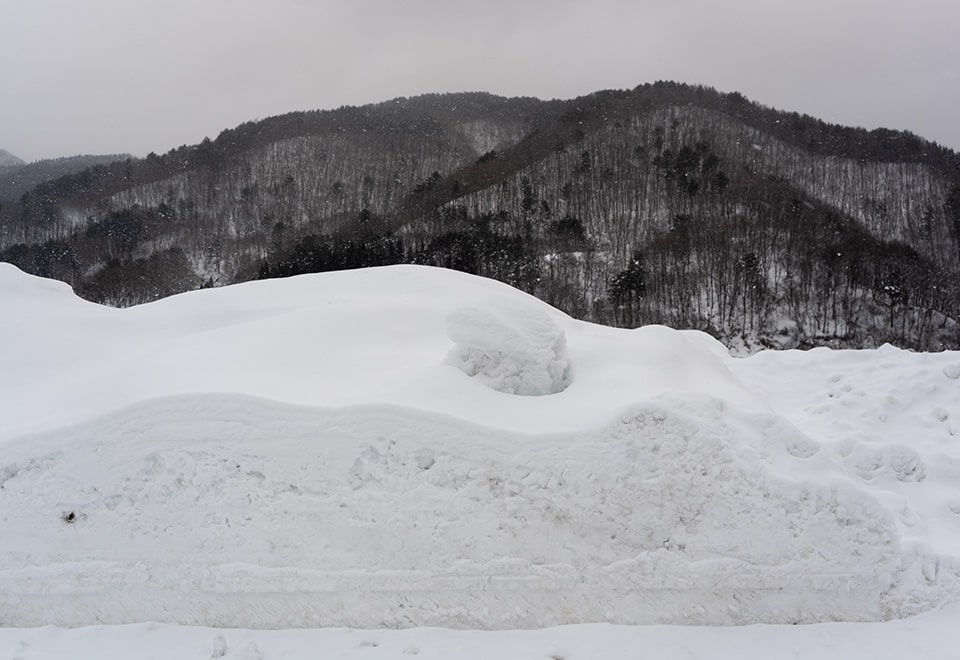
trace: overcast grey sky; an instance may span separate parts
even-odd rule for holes
[[[567,98],[606,88],[626,88],[660,79],[710,85],[724,91],[738,91],[763,104],[810,114],[838,124],[906,129],[960,151],[960,0],[473,0],[0,0],[0,146],[28,161],[82,153],[162,153],[245,121],[290,111],[360,104],[429,92],[485,90],[496,94]]]

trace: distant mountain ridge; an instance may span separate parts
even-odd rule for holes
[[[5,167],[0,167],[0,200],[13,200],[42,183],[82,171],[90,167],[133,158],[128,154],[111,154],[109,155],[81,155],[43,160],[27,163],[17,158],[18,163]]]
[[[18,157],[3,149],[0,149],[0,167],[13,167],[26,164],[26,162]]]
[[[646,322],[705,329],[733,345],[870,345],[885,341],[922,349],[960,345],[960,155],[906,132],[847,128],[754,104],[741,95],[674,83],[656,83],[563,101],[499,97],[483,93],[428,95],[327,111],[299,112],[243,124],[201,144],[98,166],[42,184],[0,208],[0,257],[35,273],[65,279],[92,300],[129,305],[195,287],[277,275],[406,261],[451,267],[502,279],[582,318],[629,327]]]

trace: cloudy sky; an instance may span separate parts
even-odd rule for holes
[[[28,160],[84,153],[160,153],[182,144],[191,144],[241,122],[290,111],[366,103],[429,92],[484,90],[500,94],[567,98],[606,88],[625,88],[660,79],[710,85],[724,91],[738,91],[766,105],[808,113],[838,124],[905,129],[960,151],[960,0],[480,0],[0,0],[0,147]]]

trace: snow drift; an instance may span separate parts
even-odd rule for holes
[[[734,361],[707,335],[653,327],[628,332],[580,323],[504,285],[448,271],[408,266],[301,277],[197,292],[122,311],[78,301],[67,288],[0,265],[0,298],[8,320],[1,326],[0,457],[0,623],[11,625],[119,623],[148,620],[237,627],[360,626],[528,627],[580,622],[725,624],[890,619],[926,610],[956,597],[960,467],[953,446],[958,403],[957,354],[913,355],[900,351],[782,353]]]

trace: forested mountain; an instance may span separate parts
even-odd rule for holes
[[[3,154],[13,156],[7,152],[0,150],[0,200],[14,200],[41,183],[79,172],[90,167],[131,158],[129,154],[95,155],[82,155],[52,159],[39,160],[29,164],[16,157],[11,160],[4,161]]]
[[[568,101],[508,99],[480,93],[433,95],[328,111],[300,112],[243,124],[199,145],[98,166],[39,185],[0,208],[0,258],[35,273],[67,280],[88,298],[112,304],[132,304],[196,287],[322,270],[411,261],[456,268],[508,281],[581,318],[625,326],[653,323],[704,329],[732,344],[791,346],[896,344],[929,350],[960,345],[960,155],[908,133],[838,127],[807,116],[768,109],[735,94],[672,83],[658,83],[624,91],[607,91]]]
[[[0,149],[0,168],[9,167],[14,167],[24,165],[25,161],[3,149]]]

